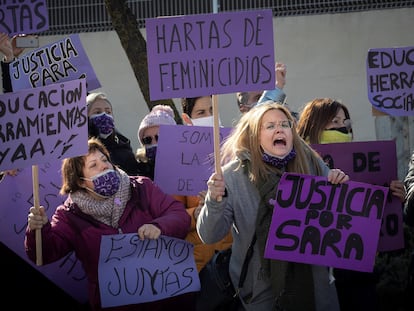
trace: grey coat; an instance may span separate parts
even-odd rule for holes
[[[206,196],[205,204],[197,220],[197,231],[204,243],[214,243],[222,239],[231,228],[233,237],[232,254],[230,264],[230,274],[233,284],[237,287],[245,255],[255,231],[256,217],[260,200],[260,196],[258,191],[248,178],[243,169],[234,170],[239,166],[239,161],[232,161],[223,167],[223,174],[226,186],[227,196],[222,198],[220,203]],[[250,261],[247,276],[240,292],[240,297],[252,296],[249,300],[242,299],[244,310],[265,311],[274,310],[275,298],[273,294],[269,278],[261,272],[261,256],[256,243],[254,249],[253,256]],[[328,267],[313,266],[313,273],[316,307],[318,311],[334,311],[339,309],[335,285],[329,283]],[[321,165],[325,176],[329,173],[329,168],[321,161]]]

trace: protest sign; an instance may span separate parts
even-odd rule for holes
[[[214,170],[214,150],[213,127],[173,125],[160,125],[159,138],[156,159],[154,180],[163,191],[169,194],[176,195],[196,195],[201,191],[206,190],[206,182]],[[220,142],[230,133],[231,128],[220,128]]]
[[[363,183],[350,181],[346,183],[334,185],[328,182],[326,177],[284,173],[278,185],[275,199],[270,203],[275,205],[265,250],[265,258],[320,265],[359,271],[372,272],[375,260],[383,211],[389,188]]]
[[[322,144],[311,145],[327,162],[331,168],[339,167],[349,175],[351,180],[389,187],[391,180],[397,180],[397,164],[396,147],[394,139],[387,141],[376,141]],[[400,199],[394,196],[389,193],[384,211],[378,246],[378,251],[388,251],[404,248],[404,240],[402,206]]]
[[[85,79],[81,79],[48,86],[0,95],[0,170],[21,168],[42,163],[87,153],[88,128],[86,102],[86,92]]]
[[[17,1],[13,0],[2,0],[0,7],[0,32],[6,33],[10,36],[18,34],[35,34],[49,29],[49,21],[48,10],[46,0],[21,0]]]
[[[147,38],[152,38],[147,41],[148,71],[150,83],[150,94],[151,100],[218,94],[261,89],[275,89],[275,63],[273,37],[273,16],[271,10],[251,10],[242,12],[232,12],[155,18],[146,20],[146,28]]]
[[[185,240],[165,236],[161,236],[157,239],[148,239],[142,240],[135,234],[107,235],[102,236],[99,263],[99,284],[102,306],[107,307],[147,302],[168,298],[186,293],[200,290],[200,282],[193,254],[193,245]]]
[[[79,34],[74,34],[61,40],[34,50],[21,56],[10,64],[10,74],[12,85],[14,91],[30,88],[34,88],[62,82],[85,78],[87,90],[90,91],[98,88],[101,86],[82,44],[80,39]]]
[[[414,46],[408,46],[406,47],[399,47],[371,49],[368,52],[366,64],[367,68],[367,75],[368,97],[370,102],[374,108],[392,116],[414,116]]]
[[[15,253],[62,289],[69,295],[81,303],[85,303],[88,301],[87,292],[87,284],[86,275],[81,264],[73,252],[72,252],[57,262],[40,266],[35,265],[27,256],[25,252],[24,245],[25,232],[27,225],[27,220],[30,207],[33,206],[32,179],[32,172],[31,168],[19,169],[17,176],[6,176],[0,184],[0,195],[1,199],[0,212],[0,241]],[[61,161],[55,161],[51,162],[46,162],[39,165],[39,196],[42,207],[43,205],[50,220],[54,212],[56,207],[61,204],[65,198],[58,194],[62,182],[60,171]],[[26,282],[22,278],[20,282]],[[49,293],[45,293],[45,297]]]

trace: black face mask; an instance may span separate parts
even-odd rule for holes
[[[338,131],[344,134],[348,134],[349,132],[348,128],[346,127],[342,127],[338,128],[331,128],[326,130],[333,130]]]

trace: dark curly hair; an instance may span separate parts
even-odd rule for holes
[[[196,100],[203,97],[208,96],[212,97],[210,96],[212,95],[207,95],[203,96],[188,98],[182,98],[181,101],[182,109],[183,113],[185,113],[189,116],[191,117],[192,112],[195,105]]]

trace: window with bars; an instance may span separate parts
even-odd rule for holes
[[[339,13],[384,9],[414,7],[414,1],[376,0],[216,0],[218,12],[247,10],[252,9],[272,9],[274,16],[285,16]],[[72,33],[106,31],[113,30],[110,18],[107,13],[104,0],[47,0],[49,12],[49,19],[50,29],[42,34],[53,35]],[[168,16],[213,13],[213,0],[127,0],[127,4],[135,15],[140,28],[145,28],[145,19],[160,16]]]

